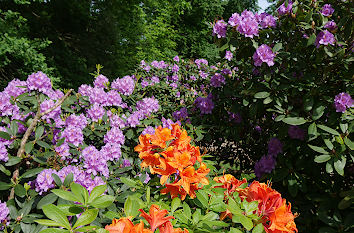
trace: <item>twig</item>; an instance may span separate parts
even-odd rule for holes
[[[20,146],[20,147],[17,153],[17,157],[21,158],[25,151],[25,146],[29,137],[32,133],[37,124],[41,117],[47,114],[48,114],[61,105],[70,94],[73,90],[71,88],[61,99],[56,102],[54,106],[47,110],[41,113],[40,104],[39,100],[38,103],[38,107],[37,112],[33,120],[30,125],[27,129],[21,141]],[[12,177],[13,182],[16,182],[17,178],[19,175],[19,166],[17,165]],[[14,186],[11,190],[9,197],[9,200],[14,198]]]

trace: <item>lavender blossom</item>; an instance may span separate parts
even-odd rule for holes
[[[144,135],[148,134],[151,135],[155,134],[155,129],[151,126],[147,126],[142,132],[141,134]]]
[[[268,143],[268,155],[271,156],[276,157],[278,154],[283,152],[282,148],[283,146],[279,139],[275,138],[272,138]]]
[[[334,10],[330,4],[325,4],[322,8],[321,13],[322,15],[327,16],[331,16],[334,12]]]
[[[257,178],[261,178],[265,173],[271,173],[271,171],[275,168],[276,162],[275,158],[274,157],[269,155],[262,156],[260,160],[256,162],[255,167],[255,173],[257,177]]]
[[[263,44],[257,48],[255,53],[253,55],[254,65],[257,66],[261,66],[263,62],[267,63],[267,64],[269,67],[274,65],[274,61],[275,55],[272,50],[268,45]]]
[[[135,83],[134,79],[130,76],[124,76],[123,78],[114,80],[111,86],[112,88],[117,90],[124,95],[131,95],[133,92],[135,87]]]
[[[216,22],[213,27],[213,35],[217,35],[218,38],[226,37],[227,27],[227,23],[223,20],[220,20],[216,21]]]
[[[108,131],[104,137],[104,142],[107,143],[115,143],[123,146],[125,139],[123,132],[117,127],[113,127]]]
[[[213,109],[214,109],[214,104],[212,100],[212,95],[210,94],[209,93],[208,97],[202,98],[204,97],[199,97],[195,100],[194,104],[198,107],[202,115],[203,114],[211,114]]]
[[[315,42],[316,47],[319,48],[321,44],[327,46],[328,44],[335,45],[333,44],[337,41],[336,40],[333,34],[330,32],[326,30],[322,31],[317,35]]]
[[[28,77],[27,81],[26,81],[28,89],[32,91],[35,90],[39,91],[43,93],[47,93],[47,91],[52,89],[52,86],[51,81],[46,74],[45,74],[41,71],[40,71],[36,73],[33,73],[30,75]]]
[[[334,103],[335,109],[336,107],[336,112],[340,112],[343,113],[345,112],[347,108],[351,108],[354,104],[354,101],[348,93],[342,92],[335,96]]]
[[[103,75],[98,75],[95,80],[94,83],[94,87],[101,88],[107,88],[107,83],[108,85],[109,81],[107,77]]]

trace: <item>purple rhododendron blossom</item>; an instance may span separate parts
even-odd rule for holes
[[[118,144],[123,145],[125,141],[125,137],[122,131],[117,127],[113,127],[108,131],[104,137],[104,142],[107,143],[114,143]]]
[[[87,110],[88,117],[89,116],[92,120],[92,121],[96,122],[103,117],[105,113],[105,109],[101,106],[95,103],[91,108]]]
[[[281,15],[290,14],[292,10],[292,8],[293,2],[290,0],[288,1],[288,5],[286,7],[285,4],[287,2],[283,1],[285,2],[277,9],[279,10],[277,10],[279,15]]]
[[[344,113],[348,107],[349,108],[352,107],[354,105],[354,101],[348,93],[342,92],[335,96],[334,103],[335,109],[336,107],[336,112],[340,112]]]
[[[220,20],[216,21],[216,22],[213,27],[213,35],[217,35],[218,38],[226,37],[227,27],[227,23],[223,20]]]
[[[122,164],[124,168],[125,167],[130,167],[131,165],[130,161],[128,159],[124,159]]]
[[[65,129],[62,133],[62,137],[65,138],[65,142],[68,143],[70,143],[76,146],[80,145],[83,141],[84,140],[82,131],[80,128],[71,126],[66,128]]]
[[[329,16],[333,14],[334,12],[334,10],[330,4],[326,4],[322,7],[321,14],[325,16]]]
[[[14,112],[18,111],[18,109],[17,105],[12,105],[10,101],[10,97],[11,98],[7,93],[1,92],[0,93],[0,116],[9,116],[13,115]]]
[[[121,144],[115,143],[108,143],[102,147],[100,151],[100,153],[102,153],[104,158],[109,161],[113,161],[118,160],[121,156]]]
[[[274,61],[275,55],[272,50],[268,45],[263,44],[257,48],[255,53],[253,55],[254,65],[257,66],[261,66],[263,62],[267,63],[267,64],[269,67],[274,65]]]
[[[84,84],[80,86],[78,90],[79,91],[77,92],[83,96],[89,96],[93,88],[94,87],[89,86],[91,85]]]
[[[92,88],[89,94],[90,103],[93,104],[95,104],[106,105],[108,98],[107,93],[103,90],[105,89],[101,88],[95,87],[96,88]]]
[[[188,113],[187,108],[184,107],[172,113],[172,115],[174,119],[179,121],[185,119],[189,118],[188,117]]]
[[[204,67],[208,66],[208,61],[205,59],[196,59],[195,62],[196,66],[197,64],[198,69],[202,69],[200,68]]]
[[[202,115],[203,114],[211,114],[213,109],[214,109],[214,104],[212,100],[212,95],[210,94],[209,93],[208,97],[202,98],[204,97],[200,97],[196,98],[195,102],[194,103],[199,109]]]
[[[117,79],[113,81],[111,86],[112,88],[117,90],[124,95],[131,95],[133,92],[135,87],[135,83],[134,79],[130,76],[124,76],[123,78],[119,79]]]
[[[5,201],[3,204],[0,200],[0,224],[5,220],[6,220],[10,212]]]
[[[85,128],[87,124],[87,119],[84,114],[77,115],[73,114],[66,118],[65,122],[65,126],[68,127],[72,126],[73,127],[77,127],[81,129],[81,130]]]
[[[41,92],[46,93],[50,90],[52,89],[51,81],[46,74],[45,74],[41,71],[40,71],[36,73],[33,73],[30,75],[28,77],[27,81],[26,81],[28,89],[32,91],[32,90],[36,90]]]
[[[247,37],[253,38],[253,36],[258,36],[259,29],[259,25],[257,20],[254,14],[250,11],[249,11],[246,10],[241,13],[242,20],[241,20],[237,29],[239,32]]]
[[[107,99],[106,106],[117,106],[121,107],[123,106],[122,103],[122,99],[120,95],[117,91],[113,90],[110,90],[107,94]]]
[[[3,93],[5,93],[9,96],[16,97],[28,91],[27,90],[27,89],[22,87],[26,87],[27,84],[26,81],[21,81],[18,79],[13,79],[13,80],[9,82],[7,86],[4,90]]]
[[[234,57],[233,56],[232,52],[227,50],[225,54],[225,59],[229,61],[232,61],[230,60]]]
[[[84,164],[83,167],[86,168],[86,172],[87,172],[95,176],[99,173],[106,177],[110,176],[109,175],[109,172],[106,159],[104,154],[99,152],[94,146],[89,146],[82,150],[82,156],[84,160]]]
[[[257,178],[261,178],[265,173],[271,173],[271,171],[275,168],[276,162],[276,161],[274,157],[269,155],[262,156],[260,160],[256,162],[254,170],[255,170],[255,175],[256,173]]]
[[[275,28],[276,26],[276,20],[273,16],[268,14],[264,12],[259,15],[259,21],[261,28]]]
[[[242,122],[242,118],[240,114],[241,113],[237,113],[229,112],[228,110],[229,120],[230,121],[237,123],[241,123]]]
[[[0,142],[0,161],[7,162],[8,160],[8,152],[4,143],[2,142]]]
[[[45,169],[37,175],[37,177],[35,181],[35,190],[41,195],[46,192],[50,189],[54,188],[55,186],[54,180],[52,176],[53,172],[55,175],[58,172],[52,169]]]
[[[329,21],[325,24],[324,28],[325,28],[331,31],[334,31],[338,28],[335,22],[336,21]]]
[[[241,19],[242,20],[241,16],[237,13],[233,13],[229,19],[228,22],[228,24],[232,26],[233,27],[237,26],[236,27],[240,24]]]
[[[173,59],[175,62],[179,63],[180,59],[179,56],[176,55]]]
[[[60,118],[61,110],[61,106],[59,106],[47,114],[42,117],[44,119],[53,119]],[[48,110],[53,107],[54,107],[55,103],[53,100],[46,100],[42,102],[40,106],[41,110],[41,114],[42,113]]]
[[[283,146],[279,139],[275,138],[272,138],[268,143],[268,155],[276,157],[278,154],[283,152],[282,148]]]
[[[63,144],[58,147],[55,146],[55,152],[58,153],[56,154],[60,156],[62,160],[65,160],[69,155],[70,157],[69,149],[70,149],[68,144],[64,142]]]
[[[140,101],[138,101],[136,107],[138,111],[140,111],[146,115],[150,115],[151,113],[156,112],[159,110],[160,106],[158,102],[158,100],[153,97],[149,98],[145,98]]]
[[[170,119],[165,119],[163,116],[161,120],[162,122],[162,127],[164,128],[168,128],[172,130],[172,124],[175,124],[175,122],[174,122]]]
[[[290,138],[294,139],[298,139],[303,141],[305,138],[305,131],[299,127],[297,126],[291,125],[290,127],[289,125],[288,133]]]
[[[330,32],[326,30],[322,31],[317,35],[315,42],[316,47],[319,48],[321,44],[327,46],[328,44],[335,45],[333,44],[337,41],[336,40],[333,34]]]
[[[109,83],[109,81],[107,77],[103,75],[98,75],[95,80],[94,83],[94,87],[102,88],[106,88],[108,83]]]
[[[220,87],[224,85],[225,83],[225,77],[219,73],[215,73],[210,80],[210,82],[211,86],[216,87]]]
[[[155,130],[152,126],[148,126],[142,131],[142,135],[146,135],[147,134],[151,135],[155,134]]]

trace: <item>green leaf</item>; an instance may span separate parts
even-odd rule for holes
[[[287,124],[294,125],[301,125],[307,122],[304,118],[300,117],[286,117],[288,118],[284,118],[282,121]]]
[[[39,201],[37,205],[37,209],[42,209],[43,206],[54,203],[58,198],[58,196],[53,193],[51,193],[45,196]]]
[[[315,122],[313,122],[310,126],[309,124],[308,130],[309,140],[315,139],[317,136],[317,127]]]
[[[346,133],[346,132],[348,129],[348,124],[344,124],[340,123],[340,128],[342,132],[342,133]]]
[[[45,229],[39,232],[40,233],[70,233],[70,231],[63,229],[52,228],[49,228]]]
[[[231,227],[229,233],[244,233],[242,231],[236,228]]]
[[[86,188],[85,188],[81,185],[76,183],[72,183],[70,186],[71,190],[80,201],[81,203],[86,205],[88,200],[89,194]]]
[[[183,212],[189,220],[190,218],[191,220],[191,210],[189,206],[186,202],[183,202],[183,206],[182,204],[183,208]]]
[[[12,166],[18,164],[20,161],[21,163],[21,158],[17,157],[9,156],[9,158],[7,162],[6,161],[5,166]]]
[[[99,185],[101,186],[97,186],[92,190],[88,200],[88,203],[90,203],[98,197],[102,195],[107,189],[107,185]]]
[[[10,134],[6,133],[8,132],[0,131],[0,137],[7,140],[11,140],[11,138]]]
[[[330,161],[326,163],[326,172],[328,173],[332,173],[333,171],[333,167],[331,162],[332,162],[334,161]]]
[[[49,149],[52,147],[47,143],[43,141],[39,140],[35,142],[37,143],[37,144],[42,147],[48,149]]]
[[[25,151],[28,155],[32,150],[34,145],[33,142],[29,142],[25,144]]]
[[[26,191],[23,185],[21,184],[17,184],[14,189],[16,195],[20,197],[24,197],[26,195]]]
[[[340,136],[339,132],[338,132],[335,130],[331,128],[324,125],[317,125],[317,127],[331,134],[338,136]]]
[[[61,187],[62,186],[62,182],[60,178],[57,174],[53,173],[51,175],[55,182],[57,186]]]
[[[326,145],[329,150],[332,150],[334,146],[333,146],[332,142],[328,139],[324,139],[324,141]]]
[[[314,43],[316,39],[316,35],[314,34],[312,34],[309,38],[307,42],[307,46],[309,46],[313,44],[314,44]]]
[[[7,169],[1,164],[0,165],[0,171],[1,171],[8,176],[11,176],[11,172]]]
[[[89,209],[82,213],[81,215],[78,219],[73,227],[74,228],[76,228],[80,226],[84,226],[89,224],[95,220],[98,214],[98,209]]]
[[[124,177],[120,177],[120,181],[122,181],[122,182],[130,187],[137,187],[137,185],[136,181],[133,180],[129,178]]]
[[[45,215],[50,219],[58,223],[63,227],[70,230],[71,228],[70,224],[68,220],[63,211],[62,212],[59,208],[52,204],[48,204],[50,205],[43,206],[43,208],[42,208]]]
[[[24,173],[21,177],[22,178],[29,178],[34,176],[38,174],[45,169],[43,168],[35,168],[30,170],[29,170]]]
[[[254,228],[253,227],[252,233],[261,233],[265,232],[264,227],[262,223],[257,224]]]
[[[126,216],[132,216],[133,218],[138,215],[139,211],[138,210],[140,207],[138,200],[132,196],[128,196],[124,204],[124,212]]]
[[[237,215],[233,215],[232,220],[233,222],[237,223],[241,223],[247,230],[251,230],[253,227],[253,223],[251,219],[241,214],[235,214]]]
[[[67,187],[68,186],[72,183],[74,178],[73,173],[69,173],[65,178],[64,183],[63,181],[63,185]]]
[[[268,92],[259,92],[255,94],[254,97],[255,98],[259,99],[263,99],[269,97],[270,95],[270,93]]]
[[[347,137],[344,138],[344,143],[348,146],[350,150],[354,150],[354,142],[353,142]]]
[[[323,113],[324,115],[325,106],[321,105],[319,106],[318,106],[315,108],[314,109],[312,113],[312,118],[313,120],[317,120],[322,117]]]
[[[265,104],[265,105],[270,103],[274,100],[270,97],[268,97],[264,99],[263,104]]]
[[[82,199],[79,199],[76,195],[71,192],[59,189],[55,189],[51,190],[54,194],[61,198],[65,200],[76,202],[78,202],[82,203],[81,200]]]
[[[227,208],[231,213],[235,215],[236,214],[241,214],[242,212],[241,208],[240,207],[233,198],[229,198]]]
[[[346,162],[346,158],[344,157],[341,158],[343,159],[338,159],[335,161],[334,162],[334,167],[335,169],[338,173],[339,174],[342,176],[344,176],[344,169]]]
[[[208,206],[208,194],[206,192],[202,190],[198,190],[198,192],[196,194],[197,199],[198,199],[204,208],[207,208]]]
[[[10,184],[6,184],[8,183],[2,182],[0,180],[0,191],[5,190],[7,190],[11,188],[13,186]]]
[[[34,221],[42,225],[49,226],[62,226],[62,225],[54,221],[47,219],[39,219]]]
[[[324,149],[321,147],[315,146],[308,144],[309,147],[313,150],[319,153],[324,154],[328,154],[328,152]]]
[[[173,199],[171,203],[171,211],[172,213],[178,208],[181,206],[181,202],[180,198],[177,197]]]
[[[37,140],[43,135],[44,131],[44,126],[41,125],[37,127],[35,133],[35,139]]]
[[[146,192],[146,199],[147,203],[150,203],[151,195],[150,197],[151,193],[151,189],[150,186],[148,186]]]
[[[126,132],[125,136],[129,139],[133,138],[134,134],[134,133],[132,129],[130,129]]]
[[[86,227],[82,227],[75,230],[75,232],[92,232],[90,231],[95,230],[94,232],[98,233],[97,232],[99,231],[97,230],[99,227],[97,226],[84,226]],[[106,231],[103,229],[102,228],[100,229],[104,230],[103,232],[104,232]]]
[[[61,205],[56,206],[67,216],[72,216],[82,213],[84,211],[81,207],[77,206],[74,204],[65,204]]]
[[[314,160],[316,163],[322,163],[326,162],[331,159],[331,156],[328,154],[324,154],[322,155],[316,156]]]
[[[272,49],[274,53],[278,52],[282,47],[282,43],[278,43],[274,45],[273,49]]]
[[[96,208],[106,208],[112,204],[114,202],[115,198],[114,196],[108,195],[103,195],[105,196],[101,196],[92,201],[90,204],[91,205]]]

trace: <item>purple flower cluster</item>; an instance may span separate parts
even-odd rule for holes
[[[335,22],[336,21],[329,21],[325,24],[324,28],[325,28],[331,31],[334,31],[338,28]]]
[[[0,224],[5,220],[6,220],[10,212],[5,201],[3,204],[0,200]]]
[[[87,119],[84,114],[77,115],[73,114],[69,116],[68,116],[65,121],[65,126],[68,127],[72,126],[73,127],[77,127],[81,129],[82,130],[86,127],[87,123]]]
[[[269,67],[274,65],[274,61],[275,55],[272,50],[268,45],[262,44],[264,45],[262,45],[258,47],[253,55],[254,65],[257,66],[261,66],[263,62],[267,63],[267,64]]]
[[[289,125],[288,133],[290,138],[294,139],[298,139],[302,141],[305,139],[305,131],[302,129],[300,127],[291,125],[290,127]]]
[[[121,144],[115,143],[108,143],[101,148],[100,153],[102,153],[106,160],[109,161],[114,161],[118,160],[121,156]]]
[[[114,143],[118,144],[123,145],[125,140],[125,137],[122,131],[117,127],[113,127],[108,131],[104,137],[104,142],[107,143]]]
[[[47,91],[52,89],[51,81],[48,77],[47,75],[40,71],[36,73],[33,73],[30,75],[28,77],[27,81],[26,81],[28,89],[32,91],[33,90],[37,90],[44,93],[47,93]]]
[[[101,106],[97,104],[94,104],[91,108],[87,110],[87,111],[88,116],[93,120],[91,121],[98,122],[103,117],[105,113],[105,109]]]
[[[317,35],[315,42],[316,47],[319,48],[321,44],[327,46],[328,44],[335,45],[333,44],[337,41],[336,40],[333,34],[330,32],[326,30],[322,31]]]
[[[216,22],[213,27],[213,35],[217,35],[218,38],[226,37],[227,27],[227,23],[223,20],[220,20],[216,21]]]
[[[278,14],[281,15],[290,14],[292,11],[293,2],[290,0],[288,1],[288,5],[286,6],[285,7],[286,2],[284,0],[284,2],[278,9]]]
[[[256,162],[254,170],[255,170],[255,175],[258,177],[256,178],[260,178],[266,173],[271,173],[271,172],[275,167],[276,163],[276,159],[272,156],[268,155],[263,155],[260,160]]]
[[[52,176],[53,172],[55,174],[57,174],[56,170],[50,169],[45,169],[37,175],[37,177],[35,181],[35,190],[41,195],[46,192],[50,189],[54,188],[55,186],[54,180]]]
[[[124,76],[123,78],[114,80],[112,83],[111,87],[114,89],[118,90],[121,94],[126,95],[131,95],[133,92],[135,87],[135,83],[134,79],[130,76]]]
[[[229,120],[230,121],[235,123],[239,123],[238,124],[242,122],[242,118],[240,113],[236,113],[230,112],[228,110]]]
[[[214,104],[212,100],[212,96],[210,93],[208,96],[204,98],[205,97],[200,97],[196,98],[195,102],[194,103],[199,109],[202,115],[203,114],[211,114],[213,109],[214,109]]]
[[[216,73],[211,77],[210,82],[211,86],[216,87],[220,87],[224,85],[225,83],[225,77],[219,73]]]
[[[94,83],[94,87],[102,88],[106,88],[108,83],[109,83],[109,81],[107,77],[103,75],[98,75],[95,80]]]
[[[25,87],[26,87],[27,83],[25,81],[21,81],[17,79],[13,79],[13,80],[9,82],[7,87],[4,89],[3,93],[5,93],[9,96],[16,97],[26,92],[27,91]]]
[[[205,59],[196,59],[195,62],[196,66],[197,64],[198,69],[200,69],[204,67],[208,66],[208,61]]]
[[[276,26],[276,20],[273,16],[268,14],[264,12],[259,15],[258,16],[258,21],[261,27],[261,28],[265,29],[263,28],[275,28]]]
[[[231,61],[233,57],[233,56],[232,52],[227,50],[225,54],[225,59],[229,61]]]
[[[340,112],[344,113],[345,112],[347,108],[351,108],[354,104],[354,101],[348,93],[342,92],[335,96],[334,103],[334,107],[335,105],[336,112]]]
[[[334,10],[330,4],[326,4],[322,7],[321,12],[321,14],[325,16],[331,16],[334,12]]]
[[[275,138],[272,138],[268,143],[268,155],[276,157],[278,154],[283,152],[282,148],[283,146],[279,139]]]
[[[4,143],[2,142],[0,142],[0,161],[2,161],[7,162],[8,160],[8,152]]]
[[[172,115],[175,120],[180,121],[188,118],[188,113],[187,108],[184,107],[172,113]]]
[[[76,146],[79,146],[83,141],[84,140],[82,131],[80,128],[72,126],[68,126],[70,127],[65,128],[61,136],[66,139],[65,140],[66,143],[70,143]]]
[[[178,122],[174,122],[170,119],[165,119],[163,116],[161,120],[162,122],[162,127],[164,128],[168,128],[172,130],[172,125],[176,123],[180,123]]]
[[[147,126],[142,132],[142,135],[147,135],[145,134],[153,135],[155,133],[155,129],[151,126]]]
[[[82,150],[82,156],[84,160],[84,164],[83,166],[86,170],[86,172],[95,176],[99,173],[106,177],[110,176],[109,175],[109,172],[107,164],[107,161],[104,154],[99,152],[94,146],[89,146]]]
[[[54,120],[60,118],[61,111],[61,107],[59,105],[58,107],[54,109],[54,110],[47,114],[42,117],[44,119],[52,119]],[[54,101],[50,99],[51,100],[46,100],[42,102],[40,106],[41,110],[42,113],[53,107],[55,104],[55,102]]]
[[[153,97],[151,98],[145,98],[140,101],[138,101],[136,106],[137,110],[142,112],[142,113],[146,115],[150,115],[151,113],[156,112],[158,111],[160,106],[159,105],[158,100]]]

